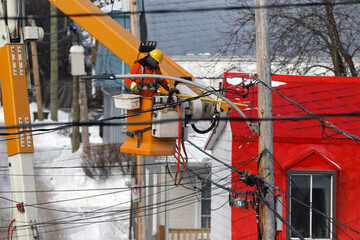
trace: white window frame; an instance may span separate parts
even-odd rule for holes
[[[287,187],[289,195],[288,200],[288,205],[287,218],[289,223],[291,223],[291,212],[290,214],[291,206],[291,181],[290,183],[291,176],[298,175],[306,176],[310,176],[310,201],[312,204],[312,195],[313,175],[330,175],[331,179],[330,186],[330,217],[335,220],[336,206],[336,181],[337,183],[336,176],[337,171],[304,171],[292,170],[287,172],[289,177],[287,183]],[[304,238],[310,240],[316,239],[319,240],[331,240],[336,239],[336,227],[334,227],[334,224],[330,223],[330,238]],[[310,213],[309,230],[311,237],[312,233],[312,216],[313,210],[309,209]],[[287,227],[287,239],[297,240],[300,239],[295,237],[291,237],[291,230]]]

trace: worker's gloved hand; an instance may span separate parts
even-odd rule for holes
[[[130,87],[132,92],[132,93],[136,94],[140,94],[141,92],[141,90],[138,85],[134,82],[133,81]]]
[[[180,93],[179,90],[174,87],[172,87],[169,92],[172,94],[179,94]]]
[[[179,90],[169,84],[165,89],[171,94],[179,94],[180,93]]]

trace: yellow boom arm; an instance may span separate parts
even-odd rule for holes
[[[138,48],[140,44],[140,41],[114,20],[109,16],[88,0],[48,0],[60,10],[67,15],[105,46],[117,56],[130,66],[132,66],[138,55]],[[165,54],[161,66],[160,66],[164,75],[179,77],[188,76],[193,78],[193,76],[168,57]]]

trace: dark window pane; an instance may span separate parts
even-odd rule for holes
[[[201,220],[201,228],[210,228],[211,222],[211,217],[202,217]]]
[[[309,208],[292,199],[291,200],[291,225],[304,237],[310,237],[310,212]],[[291,175],[291,196],[296,199],[309,205],[310,201],[310,175]],[[290,237],[297,237],[292,232]]]
[[[329,216],[331,215],[330,209],[331,201],[331,175],[314,175],[313,178],[312,201],[313,208]],[[317,238],[330,238],[330,224],[329,220],[317,212],[313,211],[312,214],[312,237]]]

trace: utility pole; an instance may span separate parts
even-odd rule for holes
[[[0,20],[0,31],[2,36],[0,39],[0,57],[1,61],[0,68],[1,89],[3,96],[3,100],[5,123],[6,126],[17,126],[17,128],[10,128],[6,129],[7,137],[8,162],[11,190],[11,221],[9,227],[10,234],[11,239],[22,240],[36,239],[40,238],[37,227],[38,215],[37,208],[32,206],[37,206],[36,189],[33,165],[33,155],[34,149],[30,125],[31,123],[27,87],[27,78],[26,57],[24,43],[25,41],[40,40],[43,38],[43,30],[36,27],[25,27],[19,26],[19,1],[7,1],[7,5],[1,4],[0,9],[0,17],[4,20]]]
[[[50,61],[51,66],[50,87],[50,102],[51,116],[51,120],[56,121],[58,121],[58,117],[57,113],[58,109],[58,41],[58,37],[57,16],[57,7],[50,3],[50,17],[51,15],[50,24],[50,30],[51,34],[50,41]]]
[[[268,20],[267,9],[262,6],[266,6],[267,0],[255,0],[255,6],[257,7],[255,11],[256,29],[256,44],[257,66],[257,72],[259,79],[267,85],[271,87],[271,67],[269,49],[268,26],[269,21]],[[274,167],[271,154],[273,153],[273,126],[272,121],[261,121],[259,124],[259,152],[260,156],[259,171],[260,178],[269,183],[269,191],[266,195],[265,199],[274,210],[274,196],[271,192],[273,192],[274,176]],[[263,240],[275,239],[275,214],[261,202],[259,211],[260,219],[260,232]],[[258,118],[272,118],[272,91],[261,83],[258,83]],[[259,193],[264,196],[265,193]]]
[[[79,93],[79,76],[86,75],[85,66],[85,61],[84,48],[78,45],[74,45],[70,48],[71,62],[71,70],[73,77],[73,91],[72,114],[72,118],[73,122],[80,122],[80,116]],[[86,105],[86,107],[82,106],[82,121],[87,122],[87,104],[85,84],[83,81],[80,87],[82,90],[80,94],[82,105]],[[74,152],[78,150],[80,143],[79,126],[73,126],[72,131],[72,151]],[[89,149],[88,128],[85,129],[87,135],[84,140],[86,141],[84,148],[84,152],[88,153],[87,152]],[[84,128],[81,129],[84,131]]]
[[[80,93],[80,97],[79,95],[80,101],[80,121],[83,122],[87,122],[88,120],[88,112],[87,99],[86,88],[86,84],[85,80],[81,79],[80,80],[79,87]],[[82,126],[81,128],[83,152],[85,153],[89,153],[90,148],[89,135],[89,127],[87,126]]]
[[[165,229],[164,238],[165,240],[169,240],[169,226],[170,222],[169,211],[169,203],[168,205],[170,192],[169,185],[169,176],[168,169],[166,169],[170,166],[166,166],[165,169]],[[167,160],[168,157],[166,156],[166,162],[168,162]]]
[[[35,89],[37,106],[38,112],[38,119],[39,121],[43,121],[44,119],[42,105],[42,99],[41,88],[39,72],[38,61],[37,51],[37,47],[35,42],[31,42],[30,44],[31,48],[32,59],[33,73]],[[35,20],[33,19],[29,19],[29,24],[34,27],[36,26]]]
[[[75,122],[80,122],[80,115],[79,96],[79,76],[74,75],[73,78],[73,91],[72,109],[72,121]],[[72,151],[73,153],[77,151],[79,149],[80,143],[80,139],[79,126],[73,126],[72,129],[72,136],[71,140],[72,146]]]
[[[144,174],[145,172],[143,168],[143,157],[140,155],[136,155],[136,181],[139,188],[140,196],[139,200],[137,203],[137,212],[136,210],[137,218],[137,235],[136,239],[139,240],[144,240],[146,239],[145,235],[146,231],[145,222],[145,192],[144,185],[145,187],[144,180]]]
[[[144,184],[144,174],[145,172],[142,166],[144,160],[141,155],[136,155],[136,184],[138,185],[140,193],[140,198],[137,204],[137,212],[136,210],[137,216],[137,240],[141,240],[146,239],[146,234],[145,211],[145,189],[143,188]],[[139,4],[138,0],[130,0],[130,10],[131,32],[137,39],[141,40],[140,23],[139,8]]]
[[[130,10],[131,14],[130,18],[131,24],[131,32],[136,38],[140,40],[141,38],[140,24],[139,5],[139,1],[137,0],[130,0]]]

